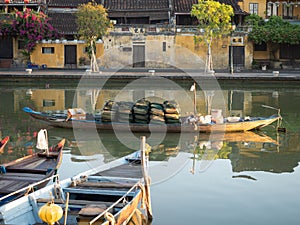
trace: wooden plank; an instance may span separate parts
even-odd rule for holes
[[[118,177],[137,178],[142,178],[142,174],[141,167],[140,165],[127,164],[125,165],[121,165],[117,167],[111,168],[93,175],[97,176],[105,176]]]
[[[0,179],[1,181],[4,180],[8,180],[12,179],[21,180],[29,179],[40,180],[46,177],[42,174],[23,173],[15,172],[17,173],[11,172],[13,173],[10,172],[6,173],[2,175],[0,175]]]
[[[123,183],[107,182],[83,182],[85,183],[80,183],[76,186],[83,187],[88,187],[105,188],[130,188],[136,184],[134,183]]]
[[[107,207],[114,204],[114,202],[96,201],[82,200],[78,200],[70,199],[69,201],[69,205],[92,205],[90,204],[97,205],[105,205]],[[38,201],[36,202],[41,203],[45,203],[50,202],[53,200],[49,198],[40,198],[36,200]],[[54,199],[54,203],[57,204],[61,204],[64,202],[60,199]],[[120,203],[116,205],[117,208],[121,208],[125,205],[122,203]]]
[[[47,173],[47,168],[46,170],[44,169],[30,169],[14,168],[8,168],[7,171],[9,173],[20,173],[24,174],[22,173],[32,174],[34,176],[36,174],[41,174],[46,175]]]
[[[22,188],[26,187],[32,183],[34,182],[31,180],[26,180],[22,181],[18,180],[13,180],[15,181],[1,181],[1,185],[0,192],[2,194],[8,194],[16,191]]]
[[[110,189],[80,189],[79,187],[77,188],[64,188],[64,191],[67,192],[74,194],[84,194],[89,195],[87,194],[94,195],[99,195],[122,196],[127,193],[127,189],[121,190],[123,189],[114,189],[116,190]]]

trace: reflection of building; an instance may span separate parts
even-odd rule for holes
[[[32,91],[31,99],[36,103],[37,110],[43,111],[59,109],[64,109],[65,105],[65,97],[64,90],[50,89],[39,89],[41,90],[36,90]]]
[[[30,89],[31,93],[28,97],[35,105],[35,109],[39,111],[56,110],[63,110],[69,108],[79,107],[84,109],[88,112],[102,108],[107,100],[124,101],[137,101],[137,100],[145,97],[154,101],[176,100],[181,109],[181,114],[184,116],[194,111],[193,108],[193,93],[185,90],[161,90],[157,88],[157,90],[147,87],[138,90],[130,89],[126,90],[114,89],[105,89],[99,90],[91,88],[89,89],[68,90],[58,89]],[[236,91],[224,90],[218,95],[213,95],[211,98],[211,107],[215,109],[222,109],[223,116],[237,115],[242,116],[251,116],[253,105],[252,107],[253,102],[261,104],[266,104],[273,105],[274,98],[271,92],[262,96],[249,91]],[[203,115],[206,114],[207,101],[205,101],[205,95],[200,89],[197,93],[196,104],[197,112]],[[23,91],[18,90],[11,93],[11,97],[14,104],[13,111],[20,110],[20,106],[19,102],[26,96],[25,90]],[[8,96],[4,98],[9,98],[8,93],[0,93],[0,96]],[[221,97],[223,101],[219,101]]]
[[[238,145],[236,144],[232,145],[232,151],[228,158],[232,161],[231,162],[233,172],[254,171],[262,171],[276,173],[290,172],[294,172],[294,168],[298,166],[300,159],[300,151],[277,151],[276,146],[271,147],[264,143],[251,143],[251,145],[245,145],[245,143],[241,143]]]

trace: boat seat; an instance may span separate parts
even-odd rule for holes
[[[50,172],[47,170],[41,169],[43,170],[33,169],[17,168],[11,168],[7,167],[6,169],[6,173],[20,173],[24,174],[22,173],[37,174],[41,174],[45,175]]]
[[[102,213],[107,209],[106,205],[102,204],[98,205],[100,204],[90,204],[92,205],[87,205],[80,210],[78,214],[80,216],[96,216]]]
[[[57,158],[59,154],[59,152],[49,152],[48,154],[45,152],[41,153],[38,153],[38,156],[42,157],[51,158]]]

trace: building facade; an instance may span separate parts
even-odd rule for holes
[[[98,64],[101,68],[132,68],[136,67],[155,68],[171,68],[169,67],[200,69],[204,68],[207,50],[205,44],[194,43],[194,36],[198,30],[196,19],[191,17],[190,13],[192,5],[197,3],[197,0],[145,0],[141,1],[129,0],[97,0],[97,4],[102,4],[107,9],[108,15],[114,26],[107,36],[97,42],[96,53]],[[231,5],[235,11],[232,21],[237,29],[230,35],[214,42],[212,52],[215,69],[229,69],[232,65],[235,70],[252,68],[253,60],[268,60],[270,56],[270,46],[256,46],[247,40],[248,27],[243,27],[243,20],[250,12],[266,18],[272,15],[278,15],[289,20],[296,21],[298,17],[298,3],[274,2],[266,2],[266,0],[246,0],[238,2],[231,0],[218,0],[222,3]],[[49,68],[88,68],[90,63],[84,42],[77,40],[77,30],[75,13],[79,4],[86,4],[88,0],[52,0],[47,3],[42,1],[30,1],[26,4],[24,0],[19,2],[19,7],[31,7],[37,10],[42,10],[49,16],[54,27],[58,29],[63,36],[62,40],[44,40],[38,44],[31,56],[31,62],[38,65],[45,65]],[[18,42],[11,40],[12,50],[4,53],[6,58],[11,58],[14,62],[18,61]],[[297,53],[290,54],[286,49],[296,49],[283,45],[278,53],[278,58],[293,58]],[[0,0],[0,5],[9,11],[17,4],[8,0]],[[1,39],[0,44],[7,46],[7,40]]]

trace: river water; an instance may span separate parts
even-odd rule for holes
[[[289,82],[264,82],[228,81],[218,82],[209,88],[198,83],[197,92],[190,91],[193,80],[173,81],[160,80],[146,81],[128,80],[124,82],[113,80],[98,83],[85,81],[70,81],[66,82],[52,80],[24,81],[8,81],[0,83],[0,137],[10,136],[10,141],[0,156],[1,163],[7,162],[19,157],[34,152],[36,132],[42,128],[47,128],[50,143],[54,143],[63,138],[67,139],[62,165],[59,170],[61,180],[97,165],[103,164],[130,153],[138,148],[140,136],[145,135],[152,148],[150,159],[158,162],[149,168],[152,182],[151,190],[153,217],[152,225],[167,225],[200,224],[210,225],[223,224],[252,224],[293,225],[300,224],[298,213],[300,206],[300,171],[299,167],[300,157],[299,139],[300,135],[300,85]],[[166,134],[162,133],[138,134],[76,129],[72,130],[51,127],[30,117],[22,111],[22,107],[29,106],[37,110],[63,110],[70,107],[82,107],[88,112],[101,108],[106,100],[125,101],[135,101],[143,97],[158,102],[169,100],[177,100],[183,116],[193,112],[195,101],[197,113],[204,115],[209,109],[218,109],[225,116],[268,116],[277,113],[279,108],[283,118],[282,125],[288,132],[276,132],[276,123],[257,132],[245,134],[237,133],[228,135],[180,134]]]

